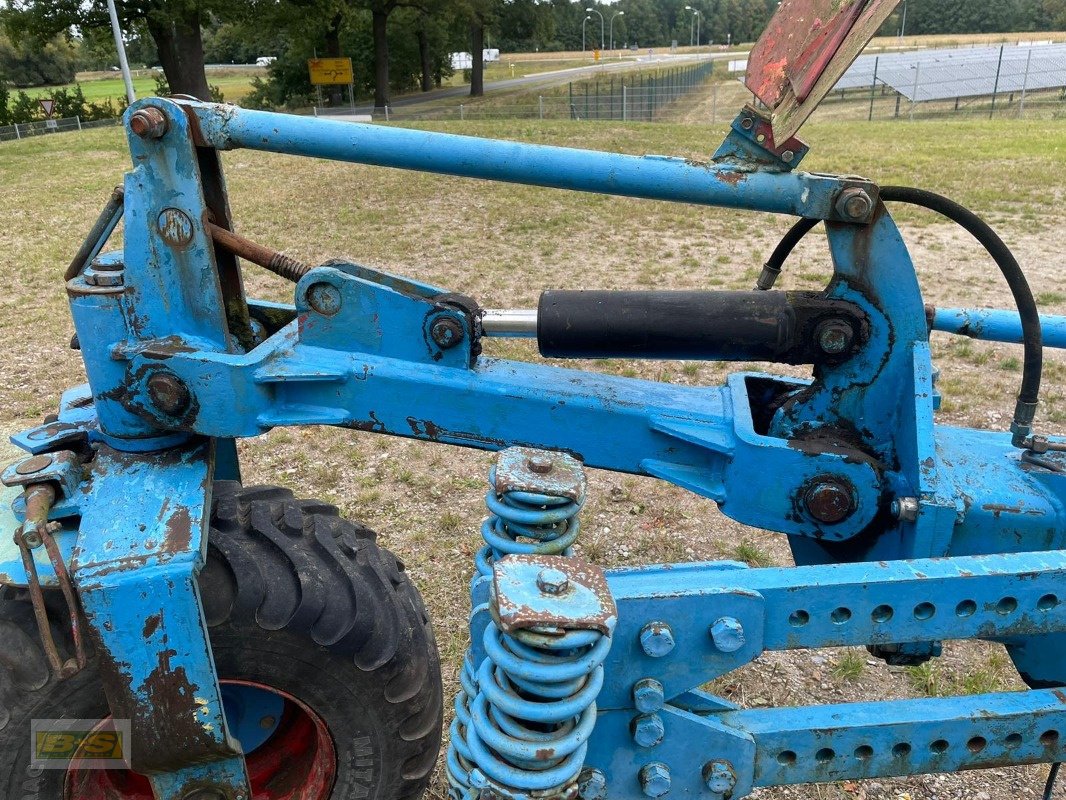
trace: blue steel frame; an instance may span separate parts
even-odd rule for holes
[[[12,438],[31,454],[64,452],[81,436],[99,447],[87,475],[76,470],[51,512],[95,642],[110,673],[108,700],[152,746],[134,755],[161,800],[176,800],[198,786],[219,786],[234,799],[249,795],[239,744],[229,735],[194,579],[205,553],[204,519],[217,455],[231,452],[232,438],[256,436],[278,426],[324,424],[491,450],[520,445],[574,454],[587,466],[660,478],[714,500],[734,520],[790,535],[797,569],[749,571],[727,563],[620,570],[607,577],[620,612],[587,759],[605,770],[610,797],[644,797],[636,774],[653,762],[674,775],[672,794],[716,793],[700,770],[710,754],[729,763],[735,779],[726,796],[740,797],[756,786],[1057,760],[1066,757],[1066,705],[1054,686],[1066,684],[1066,475],[1025,460],[1006,434],[936,425],[936,393],[921,292],[903,239],[869,180],[795,172],[805,147],[784,161],[764,145],[765,120],[746,109],[711,162],[611,154],[287,116],[190,101],[148,98],[126,113],[157,109],[166,121],[161,136],[128,134],[134,167],[125,178],[124,249],[103,266],[120,280],[99,281],[86,269],[66,285],[89,382],[64,396],[59,421]],[[317,267],[298,282],[292,307],[245,299],[235,260],[212,241],[205,222],[231,227],[217,150],[245,148],[464,176],[826,220],[833,273],[824,294],[857,305],[870,318],[870,335],[854,356],[816,368],[813,381],[737,372],[722,387],[682,387],[481,356],[479,320],[440,288],[340,261]],[[939,640],[978,637],[1003,642],[1033,691],[1011,695],[793,710],[742,711],[693,688],[772,649],[882,643],[932,654]],[[662,743],[650,748],[633,744],[634,684],[650,677],[663,685]],[[811,489],[828,482],[847,489],[850,505],[843,519],[830,523],[815,517],[804,502]],[[636,648],[639,630],[656,619],[678,628],[674,655],[654,660]],[[726,655],[711,648],[705,627],[724,616],[743,624],[743,645]],[[0,583],[26,585],[18,555],[0,543]],[[456,346],[438,346],[429,329],[445,316],[464,334]],[[865,191],[871,208],[847,219],[840,196]],[[37,554],[41,583],[56,582],[46,558]],[[769,418],[764,412],[770,397],[786,398]],[[11,528],[24,509],[15,498]]]

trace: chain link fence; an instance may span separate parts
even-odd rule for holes
[[[15,124],[7,126],[0,126],[0,142],[17,140],[50,134],[82,130],[91,128],[113,126],[120,123],[120,118],[90,121],[84,121],[77,117],[71,117]]]

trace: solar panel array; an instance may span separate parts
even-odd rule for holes
[[[835,90],[869,88],[878,85],[887,85],[911,102],[985,96],[994,94],[1066,87],[1066,44],[975,47],[916,51],[860,56],[836,85]]]

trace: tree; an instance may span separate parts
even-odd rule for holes
[[[143,24],[155,44],[160,64],[173,92],[209,99],[210,91],[204,70],[202,28],[208,12],[214,12],[221,17],[246,10],[243,0],[126,0],[116,3],[124,30]],[[16,41],[26,39],[42,41],[74,28],[84,30],[110,26],[105,0],[11,0],[8,11],[3,16],[4,25]]]
[[[77,60],[77,51],[63,36],[56,36],[45,42],[24,40],[17,46],[0,34],[0,84],[7,83],[20,87],[59,85],[72,82],[75,76]]]
[[[465,0],[466,16],[469,21],[470,41],[470,51],[472,59],[470,97],[476,97],[484,96],[484,48],[486,30],[497,21],[501,3],[500,0]]]

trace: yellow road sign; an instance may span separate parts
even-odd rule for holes
[[[342,58],[327,58],[309,59],[308,64],[310,76],[310,82],[314,85],[329,85],[350,84],[354,82],[353,75],[352,63],[350,58],[344,57]]]

